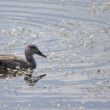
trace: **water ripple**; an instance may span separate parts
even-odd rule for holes
[[[24,76],[14,77],[15,78],[10,77],[3,79],[3,76],[0,80],[0,88],[2,88],[0,91],[0,109],[4,110],[8,109],[15,110],[21,109],[25,110],[36,110],[37,107],[40,110],[45,110],[43,109],[52,110],[56,109],[71,110],[71,109],[78,110],[91,110],[91,108],[95,110],[109,110],[110,106],[109,102],[110,100],[110,73],[109,75],[110,67],[110,62],[109,58],[110,54],[110,24],[109,19],[110,17],[108,13],[110,8],[109,7],[109,2],[105,0],[88,0],[90,1],[82,0],[43,0],[0,0],[0,54],[18,54],[24,57],[24,49],[27,44],[34,43],[47,55],[47,60],[37,56],[33,56],[37,62],[38,66],[33,75],[42,74],[47,74],[47,76],[43,79],[33,86],[29,86],[24,80]]]

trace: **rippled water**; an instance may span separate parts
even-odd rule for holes
[[[47,59],[42,58],[38,56],[35,56],[36,61],[37,59],[38,66],[36,70],[33,74],[46,74],[48,75],[33,86],[29,86],[25,81],[23,76],[16,77],[12,78],[0,78],[0,110],[39,110],[100,110],[109,110],[110,106],[110,58],[109,60],[110,52],[110,4],[109,0],[0,0],[0,54],[7,54],[11,53],[18,54],[24,57],[24,49],[26,45],[32,43],[37,45],[48,57]]]

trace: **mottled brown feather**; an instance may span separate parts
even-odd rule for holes
[[[18,56],[10,55],[0,55],[0,69],[4,69],[8,68],[12,69],[21,68],[19,69],[27,68],[25,69],[29,68],[29,66],[28,62],[27,62]]]

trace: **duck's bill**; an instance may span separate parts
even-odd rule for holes
[[[38,53],[38,55],[39,55],[43,57],[48,57],[45,55],[40,51]]]

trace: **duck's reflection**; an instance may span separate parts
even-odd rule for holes
[[[41,79],[45,76],[46,76],[46,74],[38,75],[39,76],[34,76],[31,74],[25,74],[24,77],[24,79],[28,85],[33,86]]]
[[[26,72],[22,71],[22,72],[17,73],[19,72],[0,72],[0,79],[4,79],[16,77],[23,76],[24,77],[24,81],[30,86],[34,86],[39,80],[46,76],[46,74],[45,74],[34,76],[32,72],[26,71],[28,72],[24,71]]]

